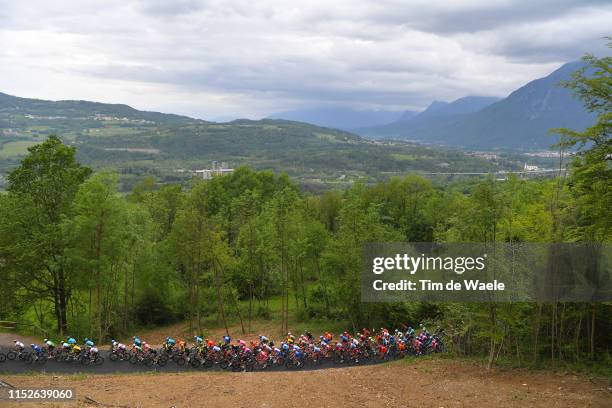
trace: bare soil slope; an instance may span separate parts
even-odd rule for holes
[[[243,373],[210,372],[173,374],[62,376],[41,375],[25,376],[2,376],[1,379],[16,387],[58,388],[65,387],[75,388],[77,400],[70,403],[24,403],[0,404],[9,407],[69,406],[82,407],[281,407],[446,407],[612,407],[612,395],[605,381],[592,381],[580,376],[547,372],[532,372],[524,370],[495,370],[487,373],[481,365],[442,359],[428,359],[417,361],[401,361],[377,366],[347,367],[305,372],[265,372]]]

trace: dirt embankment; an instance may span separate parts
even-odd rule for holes
[[[243,373],[210,372],[171,374],[64,376],[39,375],[29,376],[0,376],[5,381],[16,387],[62,388],[67,386],[76,390],[77,400],[70,403],[16,403],[3,405],[23,408],[44,406],[107,407],[284,407],[446,407],[612,407],[612,395],[605,381],[592,381],[576,375],[514,370],[486,372],[481,365],[448,360],[423,360],[410,362],[402,361],[378,366],[347,367],[305,372],[265,372]],[[100,403],[96,405],[85,397]]]

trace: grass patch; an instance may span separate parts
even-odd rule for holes
[[[36,144],[41,143],[36,141],[14,141],[3,144],[0,150],[0,158],[6,158],[22,156],[26,155],[28,153],[27,148]]]

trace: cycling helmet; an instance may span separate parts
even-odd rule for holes
[[[231,337],[227,335],[223,337],[224,342],[227,344],[229,344],[231,341]]]

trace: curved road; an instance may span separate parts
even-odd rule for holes
[[[179,366],[170,360],[164,367],[154,366],[150,367],[140,364],[132,364],[126,361],[120,361],[114,362],[109,360],[107,353],[103,353],[105,360],[103,364],[98,366],[88,365],[82,365],[76,362],[58,362],[50,360],[43,364],[26,364],[20,360],[7,360],[0,363],[0,374],[13,374],[34,372],[47,373],[81,373],[102,374],[125,373],[148,372],[208,372],[213,371],[224,372],[233,372],[230,370],[224,370],[218,367],[204,368],[192,368],[188,363],[183,366]],[[317,366],[307,365],[300,369],[290,369],[283,367],[274,367],[268,368],[262,371],[295,371],[314,370],[337,367],[349,367],[352,365],[346,364],[337,365],[331,361],[325,361]],[[378,364],[382,362],[374,361],[369,361],[359,365]]]

